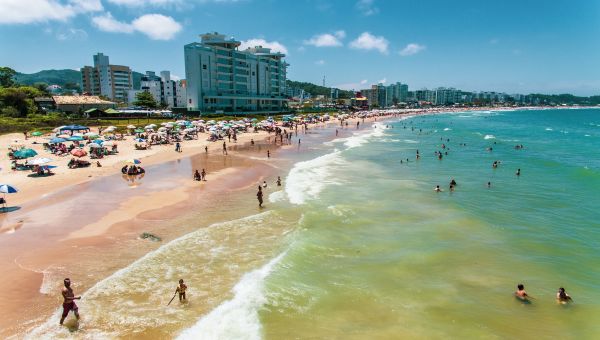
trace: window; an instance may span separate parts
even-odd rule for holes
[[[192,102],[192,99],[189,99],[189,104],[193,103]]]
[[[207,65],[205,64],[203,64],[202,67],[205,71],[207,69]]]
[[[252,75],[253,76],[255,76],[255,72],[253,70]]]
[[[205,105],[206,104],[208,104],[208,100],[206,97],[204,100]]]

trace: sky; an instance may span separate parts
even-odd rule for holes
[[[44,69],[75,69],[92,64],[92,55],[100,51],[109,56],[111,64],[126,65],[139,72],[170,70],[175,77],[185,78],[183,45],[200,40],[199,34],[216,31],[242,41],[242,46],[263,45],[285,53],[288,64],[288,79],[322,84],[324,76],[327,86],[358,90],[377,83],[407,83],[410,89],[453,87],[468,91],[495,91],[511,93],[572,93],[578,95],[600,95],[600,0],[506,0],[500,1],[440,0],[105,0],[0,0],[0,66],[8,66],[20,72],[31,73]]]

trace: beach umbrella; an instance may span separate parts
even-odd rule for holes
[[[97,139],[92,142],[99,145],[101,145],[105,142],[104,141],[100,139]]]
[[[45,157],[39,157],[32,160],[27,161],[27,164],[34,165],[40,165],[48,163],[52,161],[53,160]]]
[[[61,127],[54,128],[52,131],[54,132],[58,132],[66,126],[59,126]]]
[[[101,148],[102,146],[102,145],[95,143],[91,143],[87,145],[92,149],[97,148]]]
[[[75,156],[76,157],[83,157],[87,155],[87,152],[85,150],[81,149],[75,149],[71,151],[71,155]]]
[[[43,133],[38,131],[33,132],[31,135],[34,136],[37,136],[35,137],[43,135]]]
[[[92,132],[88,132],[84,134],[83,135],[83,136],[90,137],[98,136],[98,133]]]
[[[72,136],[77,137],[83,137],[84,135],[85,134],[81,133],[77,132],[79,133],[73,133]]]
[[[37,155],[37,153],[35,150],[28,148],[24,148],[26,149],[21,149],[17,151],[14,152],[14,156],[18,158],[28,158],[33,157]]]
[[[134,140],[134,141],[139,142],[146,142],[146,140],[142,138],[137,138],[135,139]]]
[[[112,146],[116,144],[112,141],[106,141],[101,145],[104,147]]]
[[[128,124],[127,129],[136,129],[136,126],[134,125],[129,125]]]
[[[137,129],[133,132],[139,133],[143,133],[146,131],[142,129]]]
[[[66,139],[69,141],[82,141],[83,139],[83,137],[81,136],[73,136]]]
[[[49,142],[50,144],[54,144],[61,143],[66,141],[66,139],[62,138],[54,137],[56,138],[52,138]]]
[[[8,194],[13,193],[15,193],[19,191],[14,187],[8,184],[0,184],[0,193]]]
[[[130,164],[141,164],[141,161],[138,159],[129,159],[125,161],[127,162],[125,163]]]

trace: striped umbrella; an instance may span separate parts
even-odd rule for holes
[[[10,194],[11,193],[15,193],[19,191],[14,187],[10,185],[6,184],[0,184],[0,193]]]

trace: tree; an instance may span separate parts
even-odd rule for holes
[[[157,103],[152,95],[149,91],[144,91],[136,94],[136,99],[133,104],[137,106],[140,106],[146,108],[152,108],[152,109],[157,107]]]
[[[33,87],[37,89],[44,95],[49,95],[49,91],[47,89],[49,85],[47,83],[43,82],[37,82],[33,84]]]
[[[16,75],[16,71],[8,67],[0,67],[0,87],[10,87],[15,85],[14,76]]]
[[[10,88],[0,88],[0,102],[6,107],[12,107],[18,111],[20,117],[24,117],[28,114],[37,112],[37,108],[33,100],[33,98],[41,96],[43,94],[39,90],[33,87],[20,87],[16,88],[12,87]],[[15,112],[11,111],[11,115]]]

